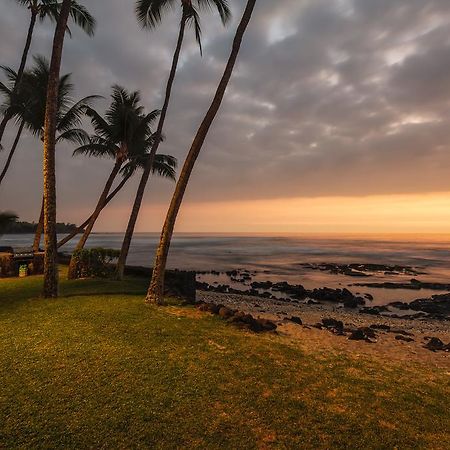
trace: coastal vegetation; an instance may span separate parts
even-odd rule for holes
[[[35,234],[38,228],[39,224],[34,222],[19,221],[15,220],[9,223],[4,229],[4,234]],[[57,233],[68,233],[72,232],[78,228],[75,224],[65,223],[57,223],[56,226]]]
[[[9,212],[0,212],[0,233],[4,233],[17,219],[18,218],[15,213]]]

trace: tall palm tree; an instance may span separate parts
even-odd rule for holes
[[[139,168],[143,170],[147,162],[148,154],[147,152],[146,154],[133,158],[121,169],[122,179],[115,189],[110,193],[106,199],[104,207],[106,207],[116,196],[123,188]],[[155,157],[152,174],[174,181],[176,181],[176,174],[175,170],[177,166],[177,160],[174,156],[159,154]],[[75,230],[58,242],[58,249],[60,248],[70,241],[76,236],[82,232],[89,223],[92,218],[92,215],[78,227]]]
[[[14,0],[29,10],[30,14],[30,21],[26,39],[25,46],[23,50],[15,84],[12,90],[13,97],[17,93],[25,68],[32,40],[35,27],[37,20],[43,21],[47,18],[57,22],[62,6],[62,3],[58,0]],[[87,9],[74,0],[71,1],[69,14],[74,23],[91,36],[95,33],[96,22]],[[11,109],[6,109],[2,120],[0,123],[0,150],[2,140],[7,123],[12,119],[13,115]]]
[[[151,172],[152,164],[160,144],[178,64],[187,25],[193,25],[195,36],[201,51],[201,31],[199,10],[216,8],[224,25],[230,20],[231,14],[228,4],[228,0],[181,0],[181,19],[177,42],[167,83],[164,101],[156,133],[154,144],[150,152],[148,163],[143,172],[137,191],[124,238],[117,266],[117,275],[119,279],[123,277],[126,261],[135,227],[146,188]],[[163,13],[171,6],[175,5],[180,0],[138,0],[136,4],[136,13],[139,21],[144,28],[154,29],[161,21]]]
[[[86,154],[99,157],[109,157],[114,159],[114,165],[98,201],[95,210],[76,247],[76,251],[83,249],[101,212],[105,206],[108,195],[116,178],[125,162],[137,155],[146,153],[148,148],[153,144],[154,136],[151,130],[151,125],[160,114],[160,110],[155,110],[148,114],[143,113],[144,109],[140,102],[141,101],[139,92],[129,92],[119,86],[113,86],[111,107],[107,110],[104,118],[92,108],[87,108],[86,113],[90,118],[96,134],[90,138],[89,142],[75,150],[74,154]],[[76,261],[72,256],[68,274],[70,280],[76,276]]]
[[[15,103],[11,107],[15,118],[20,124],[16,138],[8,156],[7,161],[0,177],[0,185],[9,167],[24,126],[42,141],[43,137],[47,91],[50,67],[48,62],[43,56],[38,56],[34,58],[35,65],[31,69],[24,72],[20,88],[17,95],[13,96]],[[85,108],[91,105],[98,96],[87,96],[76,102],[73,101],[72,96],[74,88],[71,82],[71,74],[67,74],[60,77],[58,91],[57,134],[58,132],[57,142],[66,141],[78,144],[87,138],[87,133],[80,128],[82,117],[85,112]],[[9,79],[10,87],[0,82],[0,92],[11,95],[12,87],[17,79],[18,75],[15,71],[9,68],[3,68]]]
[[[257,0],[248,0],[248,2],[234,39],[231,53],[222,78],[218,86],[214,99],[201,124],[194,139],[190,150],[183,166],[166,218],[162,231],[159,245],[156,252],[155,262],[149,289],[147,293],[146,302],[159,304],[163,303],[164,285],[164,278],[168,254],[173,233],[178,213],[193,169],[210,128],[220,108],[239,53],[243,37],[251,18]]]
[[[43,164],[44,194],[44,236],[45,244],[44,267],[44,281],[43,294],[45,298],[54,298],[58,296],[58,275],[56,221],[56,178],[55,153],[58,111],[58,98],[59,82],[65,34],[72,4],[72,0],[63,0],[58,18],[53,41],[51,62],[50,66],[45,114]]]

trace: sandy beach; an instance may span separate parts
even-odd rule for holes
[[[197,291],[197,300],[201,302],[219,304],[251,314],[256,317],[272,320],[277,324],[277,333],[301,347],[305,351],[313,353],[317,351],[334,352],[346,350],[349,357],[356,358],[371,356],[382,359],[415,364],[421,364],[448,369],[450,374],[450,353],[441,351],[434,352],[424,347],[430,337],[436,337],[445,343],[450,343],[450,327],[448,321],[444,321],[425,319],[404,319],[381,316],[373,316],[333,305],[324,304],[314,305],[280,302],[265,298],[234,294],[224,294],[211,292]],[[364,341],[350,340],[345,336],[339,336],[325,329],[319,330],[313,326],[326,318],[330,318],[344,322],[345,327],[354,328],[382,325],[390,327],[389,331],[376,329],[376,342],[370,343]],[[299,325],[288,320],[292,316],[300,318],[303,324]],[[395,336],[403,336],[412,341],[398,340]]]

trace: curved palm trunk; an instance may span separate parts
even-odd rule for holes
[[[31,13],[31,18],[26,41],[16,79],[13,90],[13,94],[16,93],[20,85],[25,68],[31,44],[37,17],[37,12],[33,11]],[[0,145],[2,140],[7,123],[11,120],[12,116],[11,111],[7,110],[0,124]]]
[[[158,150],[169,105],[171,95],[184,38],[187,17],[183,12],[176,48],[174,54],[171,68],[166,88],[164,104],[160,116],[158,126],[155,137],[155,141],[152,147],[138,187],[135,199],[130,216],[123,242],[117,265],[117,279],[123,279],[126,262],[139,213],[142,203],[146,187],[153,167],[155,156]]]
[[[44,274],[44,287],[43,294],[45,298],[53,298],[58,296],[58,279],[56,223],[56,180],[55,153],[57,120],[59,79],[64,41],[71,4],[71,0],[63,0],[54,36],[47,94],[44,134],[44,148],[43,167],[44,189],[44,231],[45,239]]]
[[[38,252],[40,248],[41,237],[43,232],[44,226],[44,200],[43,198],[42,203],[41,210],[39,219],[35,233],[35,235],[33,245],[33,250],[34,252]]]
[[[74,237],[83,232],[85,228],[90,222],[92,220],[93,214],[71,233],[64,238],[58,242],[57,247],[58,249],[63,246],[74,238]],[[106,207],[114,197],[118,194],[132,176],[130,175],[122,179],[122,180],[112,193],[108,195],[107,199],[106,199],[104,207]]]
[[[4,178],[10,166],[13,157],[16,150],[22,134],[25,123],[21,122],[15,139],[11,148],[6,162],[3,170],[1,174],[0,175],[0,186],[3,181]]]
[[[112,171],[106,183],[93,214],[90,218],[89,222],[80,240],[75,249],[75,251],[82,250],[84,247],[101,212],[105,207],[107,198],[110,191],[113,183],[119,172],[122,165],[122,160],[120,157],[116,162]],[[71,262],[70,260],[68,275],[68,279],[74,279],[76,276],[76,261],[72,254]]]
[[[164,284],[164,277],[168,254],[173,233],[177,217],[186,189],[191,174],[206,137],[221,105],[227,87],[233,71],[245,31],[249,23],[256,1],[257,0],[249,0],[240,23],[237,30],[228,62],[212,103],[195,137],[179,178],[166,218],[163,228],[159,245],[156,253],[156,257],[151,281],[149,289],[147,293],[146,302],[159,304],[163,304]]]

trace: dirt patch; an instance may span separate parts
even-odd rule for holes
[[[201,311],[195,310],[197,309],[185,308],[169,307],[167,310],[168,313],[175,316],[179,317],[196,319],[200,319],[204,317],[204,315]]]

